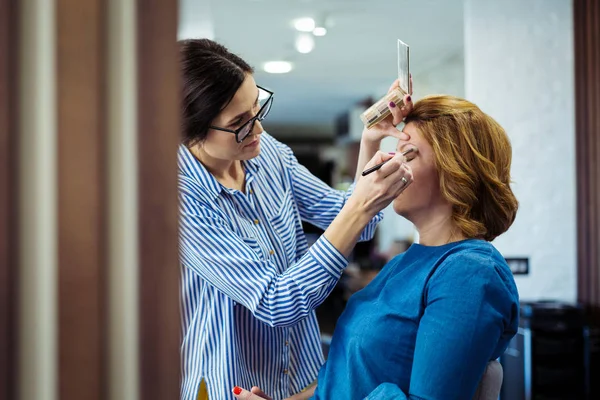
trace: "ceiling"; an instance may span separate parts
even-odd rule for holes
[[[416,90],[419,86],[419,77],[432,68],[439,68],[442,61],[464,53],[463,32],[463,0],[196,0],[182,0],[179,37],[212,37],[249,62],[256,70],[255,78],[258,83],[275,91],[275,102],[269,118],[270,123],[301,125],[332,124],[335,117],[366,97],[383,95],[396,75],[396,39],[399,38],[411,46],[411,69]],[[328,34],[323,37],[315,37],[316,48],[310,54],[300,54],[294,50],[295,31],[291,21],[300,17],[322,18],[327,22]],[[282,59],[294,62],[294,68],[289,74],[275,75],[262,72],[262,65],[265,61]]]

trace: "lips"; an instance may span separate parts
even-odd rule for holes
[[[248,144],[243,147],[252,147],[256,146],[259,142],[259,139],[258,138],[254,140]]]

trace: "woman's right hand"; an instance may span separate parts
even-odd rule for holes
[[[324,236],[346,259],[350,254],[364,229],[376,215],[380,211],[392,202],[413,181],[412,170],[406,163],[404,156],[400,153],[392,155],[378,151],[366,165],[366,169],[372,167],[384,161],[389,160],[379,169],[363,177],[358,171],[358,178],[352,194],[337,216],[325,231]]]
[[[373,172],[366,176],[362,176],[358,179],[353,192],[348,201],[352,206],[358,207],[372,217],[386,207],[408,187],[413,181],[413,176],[411,167],[407,164],[405,156],[400,153],[391,154],[379,151],[375,155],[366,165],[365,170],[387,160],[390,160],[378,170]]]

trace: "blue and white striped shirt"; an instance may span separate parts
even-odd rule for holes
[[[183,145],[179,149],[180,231],[180,252],[182,267],[182,313],[183,335],[182,349],[183,375],[181,399],[195,400],[202,380],[206,383],[210,400],[234,399],[230,391],[236,385],[248,388],[257,385],[276,400],[284,398],[298,392],[315,380],[324,361],[320,344],[320,334],[314,309],[321,304],[334,287],[348,261],[322,236],[309,249],[301,224],[301,219],[325,229],[336,216],[351,193],[333,190],[298,163],[291,150],[264,132],[261,136],[261,152],[258,157],[244,162],[246,177],[246,193],[223,187]],[[371,239],[382,216],[380,212],[362,233],[361,240]]]

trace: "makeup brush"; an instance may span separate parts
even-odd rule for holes
[[[384,164],[391,160],[391,158],[387,160],[368,169],[362,172],[362,176],[365,176],[375,171],[380,169]],[[411,148],[403,152],[402,155],[405,156],[410,153],[418,151],[416,147],[411,147]]]

